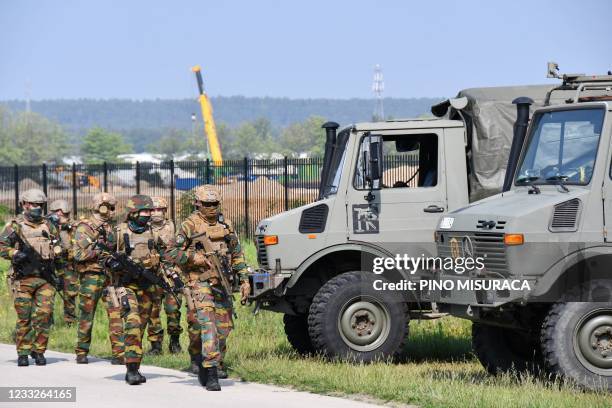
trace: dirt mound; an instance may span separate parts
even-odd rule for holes
[[[42,186],[35,181],[29,178],[23,178],[19,183],[19,191],[22,193],[29,189],[38,189],[42,191],[43,190]]]

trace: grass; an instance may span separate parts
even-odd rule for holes
[[[427,407],[574,407],[578,406],[601,407],[612,407],[612,399],[609,394],[581,391],[567,384],[549,383],[527,376],[517,379],[513,376],[492,377],[486,373],[471,352],[470,341],[470,322],[449,317],[434,321],[412,321],[405,361],[401,363],[381,362],[368,365],[326,361],[318,357],[302,357],[295,354],[284,335],[281,315],[263,311],[254,317],[249,308],[238,306],[236,328],[229,339],[227,361],[233,375],[248,381],[279,384],[318,393],[349,396],[399,404],[411,404]],[[73,353],[76,329],[64,327],[61,321],[61,305],[56,301],[56,324],[52,329],[49,349]],[[15,319],[15,314],[6,290],[5,278],[0,281],[0,342],[10,343]],[[101,304],[96,313],[91,354],[109,358],[110,346],[107,335],[107,321],[104,309]],[[145,356],[144,363],[170,368],[181,369],[188,365],[188,354],[184,352],[179,355]],[[256,253],[252,244],[246,244],[245,253],[252,264]],[[185,332],[181,338],[183,349],[187,349],[187,337]],[[7,268],[4,262],[0,269]]]

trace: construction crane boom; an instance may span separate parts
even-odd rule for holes
[[[221,150],[216,131],[216,128],[213,116],[212,106],[205,91],[200,66],[196,64],[191,70],[195,73],[198,86],[199,94],[198,99],[200,103],[205,132],[207,137],[207,141],[213,163],[218,164],[222,164],[223,162]]]

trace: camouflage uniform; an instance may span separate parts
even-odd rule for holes
[[[126,381],[131,385],[143,383],[147,380],[138,371],[142,357],[142,337],[152,309],[151,296],[153,292],[151,283],[140,277],[129,276],[126,271],[117,262],[114,266],[112,257],[107,264],[111,270],[112,277],[111,284],[115,287],[125,289],[125,295],[129,304],[129,310],[123,310],[124,327],[125,361],[127,366]],[[150,211],[153,206],[151,198],[145,195],[134,195],[128,202],[127,207],[129,212],[127,221],[119,225],[117,229],[117,235],[116,252],[126,253],[132,261],[144,268],[156,274],[159,270],[160,261],[159,246],[159,237],[155,235],[149,225],[150,215],[143,217],[144,211]]]
[[[22,204],[37,203],[36,212],[24,209],[24,213],[8,223],[0,235],[0,256],[13,262],[11,267],[12,285],[14,296],[14,305],[17,316],[15,336],[16,347],[18,356],[18,365],[27,367],[29,353],[35,358],[37,366],[47,364],[44,356],[47,346],[55,293],[53,285],[42,277],[42,271],[39,265],[33,264],[24,252],[24,248],[19,247],[15,234],[31,247],[45,260],[53,260],[55,255],[61,250],[52,241],[59,239],[59,233],[53,224],[42,217],[42,207],[46,199],[44,192],[34,189],[24,192],[22,198]]]
[[[116,241],[110,221],[113,210],[108,210],[108,216],[104,217],[99,210],[103,207],[115,208],[116,200],[108,194],[103,193],[95,196],[93,200],[94,213],[90,218],[80,220],[76,227],[74,238],[74,253],[75,267],[79,275],[80,282],[78,307],[79,311],[79,323],[77,333],[77,345],[75,349],[78,363],[87,363],[87,355],[89,351],[94,318],[98,302],[102,296],[106,306],[109,325],[109,336],[114,364],[122,364],[124,352],[123,335],[123,325],[120,315],[120,308],[114,307],[110,298],[104,289],[108,284],[108,277],[102,264],[102,251],[95,245],[99,241],[108,246],[112,246]]]
[[[58,229],[60,235],[62,250],[61,260],[58,264],[57,275],[63,278],[64,285],[63,290],[64,322],[69,326],[76,322],[77,318],[76,313],[76,300],[78,295],[79,285],[79,277],[74,265],[73,248],[74,229],[71,220],[69,219],[70,211],[68,204],[65,200],[56,200],[49,205],[49,211],[52,213],[48,217]],[[59,211],[63,213],[64,218],[59,215]]]
[[[210,390],[220,390],[217,378],[217,367],[223,364],[226,348],[226,341],[233,327],[232,314],[232,295],[223,288],[219,275],[203,252],[196,249],[199,243],[220,253],[222,257],[226,257],[234,273],[239,275],[242,286],[248,286],[247,268],[239,242],[232,226],[220,216],[219,207],[221,199],[219,191],[213,186],[208,185],[196,188],[195,195],[197,211],[193,212],[181,225],[174,242],[166,253],[166,258],[181,266],[191,290],[196,310],[194,315],[190,315],[190,354],[202,350],[203,364],[199,371],[200,383]],[[191,337],[195,330],[199,330],[200,344]]]
[[[175,297],[166,294],[161,288],[155,287],[152,294],[152,308],[147,330],[147,336],[152,345],[151,354],[157,354],[161,353],[161,345],[163,341],[163,329],[160,315],[162,302],[167,318],[167,332],[171,337],[169,348],[172,353],[177,353],[181,351],[179,341],[179,337],[183,330],[180,324],[181,314],[181,303],[176,301]],[[175,227],[173,222],[165,218],[165,211],[167,208],[167,202],[161,197],[152,197],[155,209],[160,210],[163,214],[159,220],[152,216],[151,226],[154,232],[162,241],[164,246],[168,246],[175,234]]]

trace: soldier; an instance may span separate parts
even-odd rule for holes
[[[220,255],[222,260],[231,264],[232,272],[239,275],[240,283],[241,302],[245,302],[250,290],[246,265],[239,241],[230,223],[224,219],[220,213],[221,194],[212,184],[195,188],[195,211],[182,223],[174,242],[166,253],[166,258],[181,266],[191,290],[196,310],[197,325],[191,326],[200,330],[203,363],[199,365],[198,377],[201,384],[211,391],[217,391],[221,389],[218,379],[219,371],[223,371],[222,376],[227,377],[223,365],[226,348],[226,340],[233,326],[232,315],[232,294],[223,271],[219,270],[216,254]]]
[[[128,384],[133,385],[144,383],[146,379],[139,371],[142,354],[142,337],[151,312],[151,282],[140,272],[134,273],[113,254],[108,259],[106,264],[112,272],[111,286],[122,289],[121,301],[124,324],[125,358],[127,369],[125,380]],[[130,198],[127,205],[128,214],[126,221],[117,227],[117,239],[116,252],[126,254],[135,264],[154,275],[158,274],[160,263],[159,245],[158,238],[153,232],[150,226],[151,214],[153,207],[153,200],[148,195],[135,195]]]
[[[162,301],[167,318],[167,331],[170,336],[169,349],[170,353],[176,354],[182,352],[179,340],[182,329],[180,325],[181,313],[180,311],[181,303],[177,302],[175,297],[167,295],[160,287],[153,287],[152,308],[147,330],[148,338],[151,343],[151,348],[148,354],[161,354],[162,350],[163,334],[162,322],[160,316]],[[174,236],[175,228],[173,221],[167,219],[167,201],[162,197],[152,197],[154,208],[151,214],[151,226],[154,232],[161,240],[164,246],[168,246]]]
[[[74,230],[70,218],[70,209],[66,200],[60,199],[52,202],[49,206],[49,213],[48,218],[56,227],[59,231],[61,241],[62,251],[60,261],[58,264],[57,275],[63,278],[63,293],[64,321],[67,326],[74,324],[76,320],[76,298],[78,294],[79,282],[78,275],[74,269],[72,245]]]
[[[103,258],[103,251],[98,247],[97,242],[111,246],[115,243],[111,223],[115,212],[116,200],[113,196],[107,193],[99,193],[93,197],[91,205],[93,212],[91,217],[80,220],[76,227],[74,239],[74,253],[75,267],[80,277],[79,300],[78,304],[79,312],[79,324],[77,332],[76,360],[77,364],[87,364],[95,313],[99,299],[103,296],[103,289],[108,285],[108,278],[102,264]],[[109,323],[109,334],[112,350],[112,365],[124,365],[124,347],[122,338],[123,324],[120,314],[120,308],[114,306],[106,291],[104,297]]]
[[[47,200],[45,194],[36,188],[23,192],[20,203],[23,209],[23,214],[10,221],[0,235],[0,256],[12,262],[12,288],[14,296],[14,305],[17,315],[15,339],[18,357],[17,366],[29,366],[28,353],[34,358],[36,365],[46,365],[45,353],[48,341],[55,289],[51,282],[54,256],[62,250],[55,242],[60,238],[56,227],[43,216],[43,208]]]

